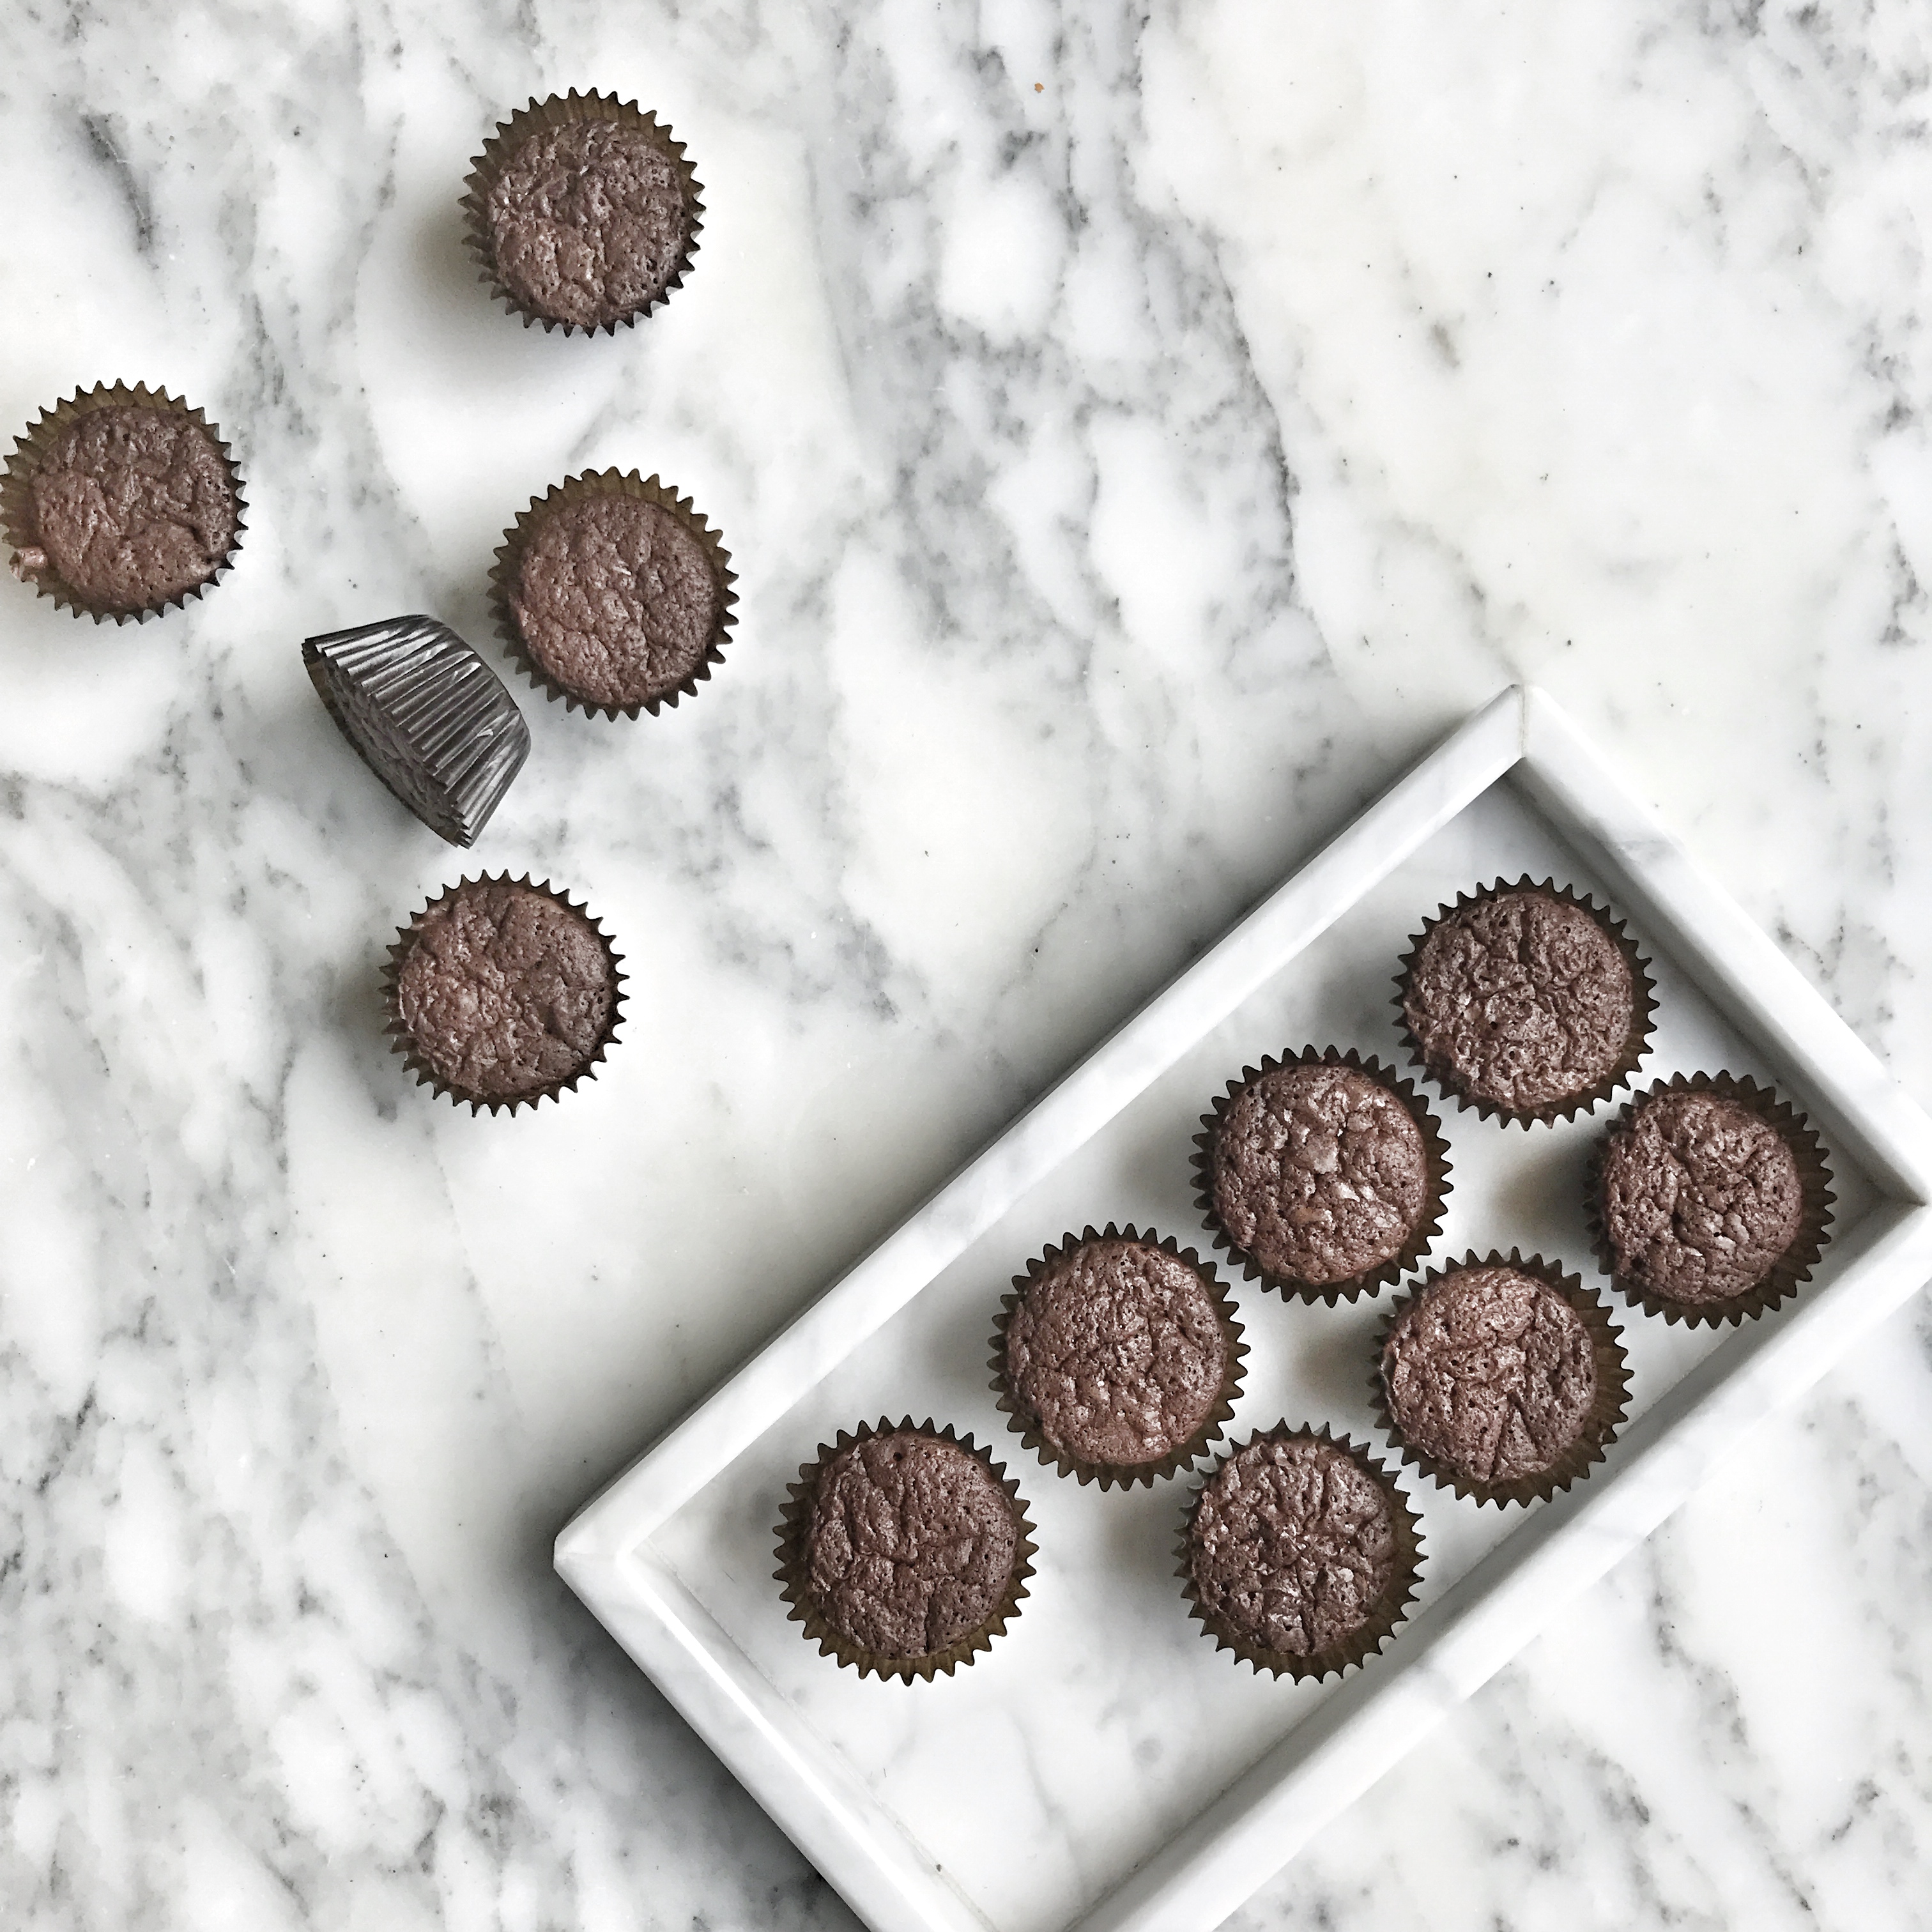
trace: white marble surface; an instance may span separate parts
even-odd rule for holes
[[[1932,1102],[1928,669],[1932,628],[1926,209],[1932,207],[1932,25],[1922,6],[1324,7],[661,8],[629,3],[70,8],[14,0],[0,88],[9,206],[0,422],[114,375],[184,388],[234,440],[254,506],[241,568],[198,610],[140,629],[94,630],[0,582],[4,1168],[0,1918],[37,1928],[845,1926],[849,1918],[549,1574],[562,1518],[1056,1072],[1462,711],[1518,676],[1548,685],[1918,1095]],[[1922,1300],[1320,1840],[1238,1920],[1243,1927],[1924,1924],[1932,1805],[1932,1322]],[[537,1118],[478,1121],[402,1084],[378,1036],[374,976],[388,929],[461,862],[402,817],[334,741],[299,669],[302,632],[424,608],[482,640],[488,556],[514,509],[568,469],[610,461],[661,471],[724,528],[744,598],[732,661],[696,703],[635,727],[592,724],[529,696],[533,758],[477,856],[580,887],[623,938],[636,979],[628,1036],[596,1084]],[[461,254],[454,200],[482,134],[529,93],[576,83],[638,94],[691,142],[710,207],[696,273],[644,331],[590,343],[526,334],[484,303]]]

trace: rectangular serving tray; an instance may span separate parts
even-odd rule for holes
[[[1185,970],[569,1522],[555,1546],[558,1571],[856,1912],[879,1932],[1192,1932],[1225,1916],[1690,1493],[1755,1420],[1796,1396],[1932,1274],[1932,1125],[1770,940],[1624,791],[1545,694],[1513,688],[1480,711]],[[1828,1147],[1840,1202],[1825,1261],[1796,1299],[1760,1321],[1717,1330],[1676,1328],[1613,1302],[1633,1362],[1633,1419],[1588,1480],[1530,1510],[1479,1509],[1403,1472],[1425,1523],[1425,1583],[1414,1617],[1365,1668],[1318,1687],[1255,1676],[1188,1622],[1172,1570],[1187,1478],[1126,1492],[1082,1489],[1026,1454],[994,1408],[986,1365],[998,1297],[1031,1254],[1084,1222],[1136,1220],[1208,1252],[1187,1168],[1190,1135],[1216,1091],[1263,1053],[1334,1043],[1402,1062],[1389,998],[1407,940],[1455,891],[1528,870],[1593,892],[1629,920],[1658,980],[1658,1030],[1639,1084],[1680,1069],[1756,1073],[1806,1112]],[[1020,1482],[1042,1546],[1031,1595],[1005,1636],[953,1677],[908,1687],[836,1668],[788,1622],[770,1573],[783,1486],[840,1426],[911,1412],[969,1430]],[[1611,1114],[1523,1134],[1430,1098],[1450,1140],[1454,1190],[1435,1258],[1520,1244],[1600,1282],[1581,1233],[1581,1176]],[[1332,1310],[1288,1302],[1235,1280],[1252,1352],[1232,1440],[1286,1415],[1375,1438],[1366,1394],[1375,1323],[1391,1297]]]

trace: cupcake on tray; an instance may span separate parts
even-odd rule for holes
[[[1653,982],[1622,924],[1573,891],[1524,878],[1511,886],[1498,882],[1441,910],[1414,941],[1399,979],[1397,1000],[1416,1064],[1464,1106],[1526,1126],[1588,1111],[1626,1082],[1637,1068],[1649,1037]]]
[[[1004,1299],[992,1341],[993,1386],[1012,1427],[1044,1461],[1102,1488],[1152,1482],[1192,1462],[1222,1431],[1240,1386],[1245,1347],[1233,1309],[1210,1265],[1167,1238],[1113,1226],[1068,1235],[1031,1262]]]
[[[1545,1498],[1601,1460],[1624,1416],[1629,1382],[1627,1358],[1601,1300],[1552,1264],[1513,1251],[1506,1260],[1496,1252],[1436,1272],[1392,1311],[1382,1332],[1372,1389],[1384,1426],[1404,1460],[1462,1497],[1499,1505]]]
[[[1611,1130],[1592,1166],[1588,1202],[1597,1255],[1622,1294],[1667,1321],[1713,1324],[1756,1316],[1795,1293],[1817,1263],[1832,1219],[1830,1174],[1820,1142],[1802,1116],[1756,1082],[1726,1075],[1677,1075],[1629,1102]]]
[[[1016,1484],[968,1438],[908,1418],[840,1432],[790,1486],[776,1535],[782,1598],[822,1653],[860,1672],[908,1682],[950,1673],[988,1648],[1016,1614],[1032,1569],[1031,1526]]]
[[[530,103],[499,126],[472,166],[464,201],[470,248],[492,292],[529,326],[591,333],[632,326],[666,300],[690,267],[701,227],[700,187],[682,143],[635,102],[576,92]]]
[[[736,578],[718,534],[686,500],[653,478],[612,470],[573,476],[531,503],[506,534],[490,574],[499,628],[532,682],[567,707],[631,718],[694,694],[722,658],[734,616]]]
[[[1409,1083],[1357,1052],[1310,1048],[1285,1062],[1266,1056],[1260,1069],[1246,1068],[1203,1119],[1194,1162],[1205,1226],[1248,1275],[1288,1295],[1334,1303],[1378,1291],[1425,1253],[1439,1226],[1450,1168],[1436,1119]]]
[[[398,934],[384,976],[392,1045],[418,1078],[476,1112],[537,1105],[591,1076],[614,1038],[622,1001],[621,961],[596,920],[549,885],[502,875],[463,880],[430,902]]]
[[[1404,1617],[1420,1578],[1422,1544],[1418,1519],[1384,1468],[1350,1440],[1282,1423],[1235,1450],[1200,1486],[1189,1509],[1180,1550],[1184,1592],[1206,1634],[1259,1671],[1302,1679],[1342,1672],[1378,1652]]]
[[[242,481],[226,445],[200,411],[162,391],[116,382],[59,401],[18,439],[0,482],[0,512],[14,575],[62,607],[100,621],[142,621],[205,594],[232,564],[244,526]]]

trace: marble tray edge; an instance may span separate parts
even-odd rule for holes
[[[1694,1490],[1750,1423],[1796,1397],[1932,1271],[1932,1125],[1794,966],[1615,778],[1546,693],[1513,686],[1474,715],[1112,1034],[790,1324],[584,1507],[556,1538],[558,1571],[862,1918],[880,1932],[970,1932],[989,1923],[944,1877],[886,1807],[814,1736],[648,1544],[653,1532],[1048,1172],[1402,860],[1490,785],[1508,777],[1611,879],[1641,923],[1769,1057],[1799,1073],[1830,1133],[1868,1168],[1890,1210],[1886,1226],[1786,1324],[1748,1325],[1662,1399],[1627,1442],[1616,1469],[1534,1517],[1412,1624],[1378,1668],[1360,1674],[1078,1922],[1078,1932],[1181,1932],[1230,1912],[1394,1762],[1439,1715],[1502,1667],[1568,1599],[1608,1569]]]

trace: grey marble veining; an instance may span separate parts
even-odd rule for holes
[[[4,1224],[0,1406],[0,1916],[28,1927],[844,1926],[844,1911],[550,1577],[547,1546],[562,1517],[1055,1072],[1462,712],[1516,676],[1549,686],[1923,1100],[1932,1099],[1927,906],[1932,504],[1924,209],[1932,206],[1932,25],[1914,4],[1435,9],[571,6],[15,4],[0,82],[9,226],[0,424],[116,375],[185,391],[234,442],[252,505],[240,567],[203,604],[144,628],[96,630],[0,583]],[[1932,1810],[1932,1330],[1922,1303],[1893,1323],[1242,1913],[1243,1926],[1920,1924]],[[408,1086],[380,1038],[375,976],[392,927],[465,865],[404,817],[334,736],[300,667],[305,632],[429,608],[487,650],[489,556],[518,508],[571,470],[608,463],[661,472],[724,529],[744,600],[729,661],[696,701],[638,725],[591,725],[521,686],[532,760],[469,864],[548,872],[606,916],[634,974],[628,1035],[595,1084],[536,1118],[477,1121]],[[692,143],[708,208],[695,273],[641,331],[592,343],[524,332],[488,304],[462,251],[455,198],[482,135],[529,94],[578,84],[639,95]]]

